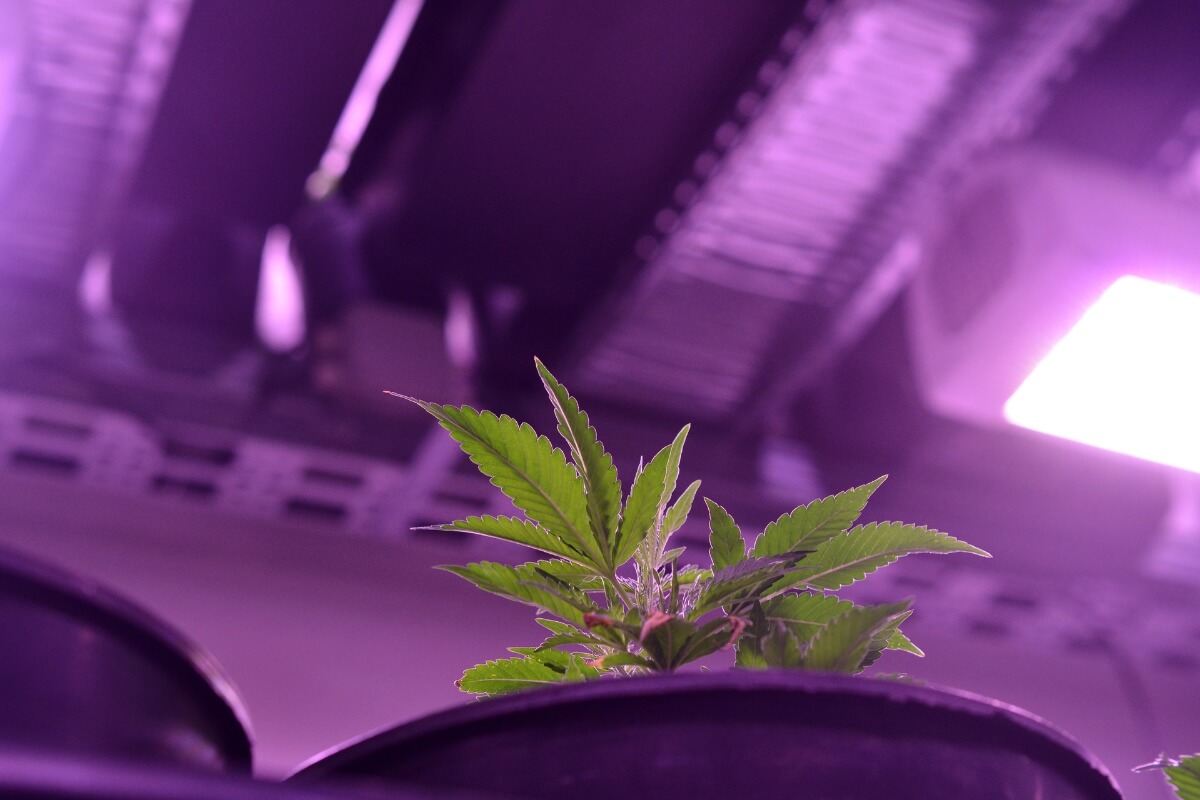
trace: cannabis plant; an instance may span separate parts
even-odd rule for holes
[[[857,673],[891,649],[923,654],[899,629],[911,612],[910,601],[860,606],[833,593],[911,552],[989,554],[942,532],[899,522],[854,523],[884,478],[799,507],[766,526],[748,549],[740,527],[722,506],[707,498],[711,567],[680,564],[683,547],[671,547],[671,538],[686,521],[700,486],[697,480],[676,494],[681,457],[689,426],[637,471],[626,494],[612,460],[577,402],[540,361],[535,361],[571,460],[545,437],[508,416],[407,398],[436,418],[485,476],[513,502],[524,516],[470,516],[432,529],[465,532],[521,544],[544,554],[546,558],[514,566],[489,562],[442,567],[484,590],[535,607],[549,637],[535,646],[511,648],[515,655],[469,668],[457,685],[465,692],[492,696],[544,684],[577,681],[603,676],[671,671],[723,649],[735,648],[735,664],[747,668],[781,667]]]
[[[1164,754],[1159,756],[1154,762],[1135,768],[1135,772],[1154,770],[1162,770],[1179,800],[1200,800],[1200,753],[1171,758]]]

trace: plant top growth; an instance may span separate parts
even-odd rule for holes
[[[682,452],[690,425],[637,471],[626,493],[611,459],[578,403],[539,360],[535,361],[570,457],[526,424],[474,408],[441,405],[406,397],[437,419],[484,474],[525,516],[470,516],[432,529],[472,533],[525,545],[546,555],[544,559],[514,566],[490,562],[442,567],[484,590],[535,607],[549,637],[538,645],[510,648],[515,655],[470,667],[457,684],[465,692],[491,696],[547,684],[580,681],[605,675],[668,672],[722,649],[735,648],[735,665],[745,668],[775,667],[858,673],[890,649],[923,655],[899,628],[911,612],[911,601],[860,606],[834,593],[908,554],[965,552],[988,557],[986,552],[939,531],[900,522],[856,523],[866,503],[885,478],[800,506],[767,525],[748,548],[742,531],[724,507],[707,498],[711,568],[679,563],[684,547],[671,547],[671,538],[687,520],[701,482],[695,481],[676,493]]]

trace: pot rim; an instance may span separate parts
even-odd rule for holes
[[[756,692],[778,690],[810,694],[878,697],[897,706],[921,706],[966,715],[977,720],[993,719],[1016,728],[1014,735],[1037,738],[1084,772],[1090,772],[1109,786],[1113,799],[1122,797],[1114,777],[1102,762],[1070,735],[1045,719],[1015,705],[967,691],[923,683],[808,671],[778,669],[756,670],[734,669],[715,673],[681,673],[605,678],[576,683],[552,685],[492,698],[484,698],[398,724],[385,726],[325,750],[302,763],[286,780],[315,781],[361,759],[426,737],[447,735],[455,730],[515,713],[533,712],[553,706],[567,706],[615,695],[625,698],[652,695],[681,695],[720,692]]]
[[[163,620],[130,600],[95,581],[7,548],[0,548],[0,576],[5,584],[2,594],[14,596],[103,630],[134,650],[149,654],[152,660],[182,678],[187,691],[215,714],[221,731],[224,754],[235,768],[248,773],[252,767],[253,733],[244,702],[225,671],[211,654]]]

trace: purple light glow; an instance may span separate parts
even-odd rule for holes
[[[1113,283],[1029,375],[1004,405],[1004,418],[1018,426],[1194,472],[1200,473],[1200,295],[1172,286],[1126,275]]]
[[[303,290],[299,273],[292,259],[290,231],[281,226],[276,226],[268,230],[263,249],[256,303],[255,319],[257,332],[264,345],[275,352],[286,352],[298,346],[304,339],[306,327]]]
[[[0,142],[4,138],[13,104],[13,98],[24,56],[27,8],[24,0],[0,0]]]
[[[81,272],[78,287],[78,297],[82,308],[92,316],[104,316],[112,312],[111,272],[112,256],[107,250],[96,250],[90,254]]]

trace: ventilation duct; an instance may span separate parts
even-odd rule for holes
[[[125,188],[151,123],[189,6],[188,0],[30,0],[23,4],[27,30],[24,61],[14,88],[12,122],[0,148],[0,278],[23,279],[72,293],[91,240],[116,196]]]
[[[736,119],[717,129],[714,149],[696,159],[695,174],[679,185],[677,205],[658,214],[655,234],[638,243],[638,254],[645,262],[631,291],[601,316],[582,345],[572,386],[616,401],[669,408],[695,417],[723,418],[740,409],[783,402],[808,386],[836,351],[850,343],[904,284],[913,253],[895,244],[923,199],[919,191],[947,173],[982,144],[1019,130],[1035,109],[1046,81],[1069,64],[1073,50],[1126,5],[1120,0],[1063,0],[1047,3],[916,0],[901,3],[868,1],[835,4],[809,26],[799,26],[785,37],[778,54],[761,69],[758,84],[738,100]]]

